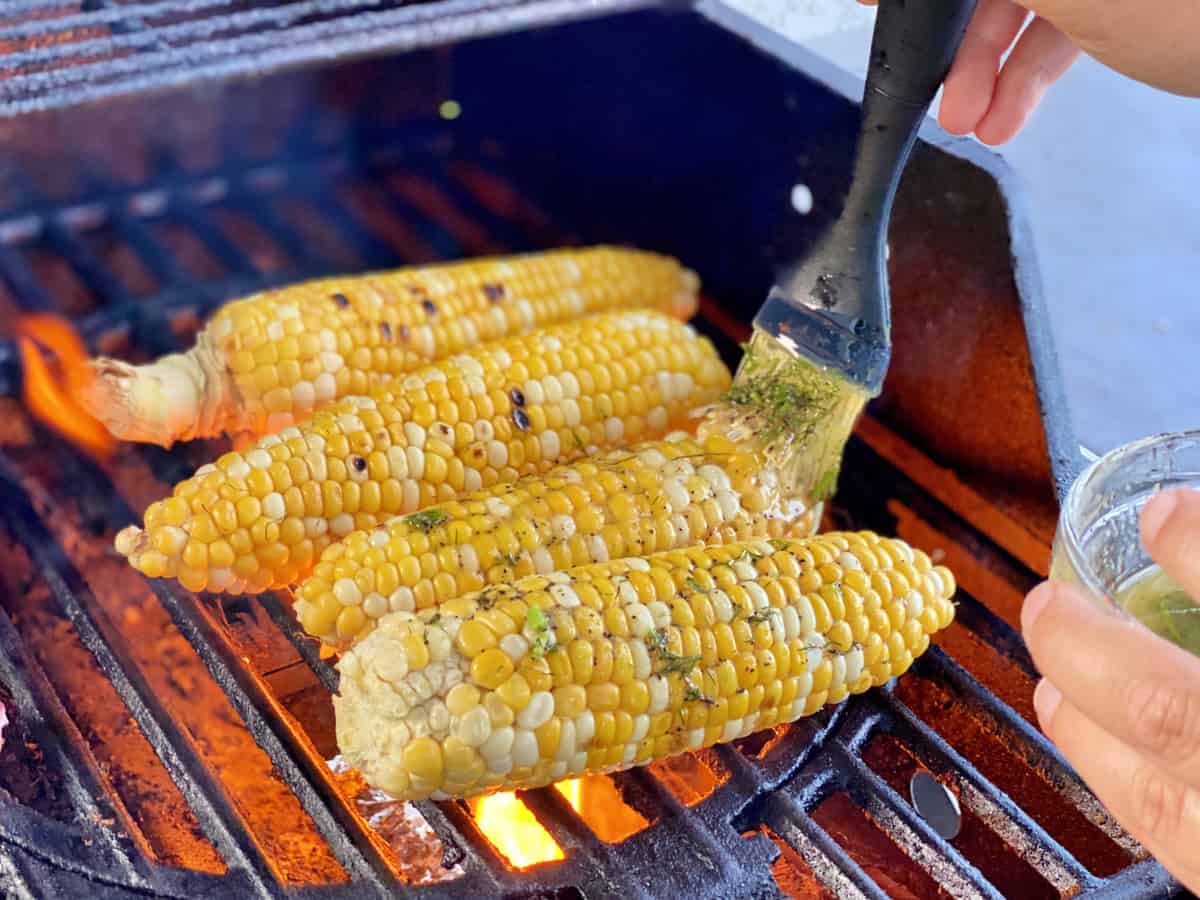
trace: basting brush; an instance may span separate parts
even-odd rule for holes
[[[889,299],[886,266],[886,239],[893,199],[920,126],[954,58],[976,0],[881,0],[875,24],[862,108],[862,120],[851,186],[841,215],[808,253],[786,270],[755,317],[753,333],[728,396],[733,410],[725,425],[731,436],[754,433],[766,446],[794,494],[821,501],[835,491],[844,446],[867,401],[879,395],[891,354]]]

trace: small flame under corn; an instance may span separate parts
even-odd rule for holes
[[[85,410],[78,399],[90,375],[86,364],[89,357],[86,347],[71,323],[59,316],[37,314],[21,317],[16,326],[17,342],[23,373],[23,400],[32,416],[97,461],[106,462],[115,452],[117,443],[105,428]]]

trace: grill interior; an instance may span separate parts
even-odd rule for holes
[[[903,680],[809,720],[645,769],[585,780],[575,801],[552,787],[519,798],[560,848],[562,860],[520,870],[489,842],[466,803],[388,804],[335,765],[330,698],[337,676],[292,620],[285,597],[214,598],[143,579],[113,556],[111,538],[151,500],[224,448],[214,440],[176,448],[128,447],[104,470],[23,412],[20,361],[11,339],[0,343],[0,684],[11,719],[0,761],[0,887],[17,896],[223,896],[618,897],[1159,897],[1171,890],[1166,874],[1111,820],[1032,724],[1033,667],[1014,628],[1021,596],[1045,570],[1064,433],[1043,425],[1038,404],[1054,406],[1027,262],[1010,258],[1020,240],[993,176],[975,164],[922,147],[898,204],[892,247],[898,346],[888,392],[857,431],[830,524],[895,533],[946,561],[961,581],[957,622]],[[653,13],[524,33],[388,60],[12,120],[0,186],[0,323],[45,310],[68,313],[93,348],[139,360],[183,347],[215,304],[255,288],[318,275],[571,243],[618,240],[675,253],[700,270],[709,292],[698,324],[732,361],[773,267],[832,215],[854,138],[855,106],[698,15]],[[945,842],[915,813],[906,792],[915,771],[932,772],[960,799],[963,829]],[[811,186],[819,208],[803,219],[787,206],[798,178]],[[461,104],[462,119],[438,118],[447,98]]]

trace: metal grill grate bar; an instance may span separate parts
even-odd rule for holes
[[[320,657],[318,642],[304,632],[295,615],[278,596],[272,593],[266,593],[255,598],[264,608],[273,622],[285,636],[314,674],[325,689],[332,693],[337,693],[339,681],[338,673]]]
[[[150,585],[176,625],[196,650],[213,677],[222,687],[239,715],[312,819],[341,862],[360,885],[371,887],[376,895],[382,897],[394,896],[395,888],[390,867],[380,855],[376,843],[335,783],[324,762],[302,748],[303,741],[287,723],[279,703],[250,669],[240,663],[238,652],[225,633],[214,627],[209,617],[190,594],[181,594],[159,581],[152,581]],[[293,754],[287,747],[301,748]]]
[[[63,774],[77,823],[97,823],[108,817],[115,818],[140,852],[147,853],[145,840],[118,798],[110,797],[101,787],[104,779],[82,736],[38,665],[25,650],[20,635],[4,610],[0,608],[0,680],[12,697],[15,713],[26,723],[38,727],[38,744],[50,754],[52,769]],[[121,845],[116,831],[92,828],[89,833],[106,851],[116,873],[135,881],[144,881]],[[19,823],[0,817],[0,829],[8,838],[20,841]],[[67,737],[65,743],[58,736]]]
[[[804,784],[798,792],[795,787],[769,795],[764,808],[764,821],[782,836],[796,831],[812,849],[805,857],[815,874],[827,887],[835,890],[842,886],[838,882],[847,881],[867,900],[891,900],[888,896],[829,834],[814,821],[808,813],[831,790],[835,777],[828,769]]]
[[[920,753],[923,760],[934,761],[942,768],[953,773],[953,777],[966,782],[1000,810],[1029,837],[1039,850],[1048,848],[1053,852],[1053,866],[1079,886],[1091,887],[1099,883],[1075,857],[1006,795],[989,782],[970,762],[951,747],[940,735],[928,729],[912,711],[894,696],[891,691],[875,699],[880,707],[897,718],[889,724],[888,733],[901,737],[909,748]],[[1039,852],[1037,863],[1044,861],[1045,855]]]
[[[915,855],[918,863],[935,855],[939,862],[948,863],[955,871],[948,873],[922,866],[956,896],[985,898],[989,900],[1005,900],[976,867],[967,860],[955,846],[937,834],[891,786],[862,762],[859,752],[878,722],[876,716],[860,710],[864,726],[852,741],[836,740],[827,747],[831,757],[836,760],[845,780],[845,786],[853,793],[860,793],[865,801],[864,807],[882,827],[894,835],[901,830],[909,832],[924,846],[924,852]]]
[[[207,834],[231,866],[231,877],[242,877],[245,889],[257,896],[271,897],[269,885],[275,881],[272,863],[267,860],[221,786],[203,762],[190,737],[159,702],[132,659],[119,632],[90,598],[91,594],[38,517],[6,460],[0,455],[0,489],[6,494],[2,512],[12,533],[18,538],[62,609],[100,665],[201,822]]]

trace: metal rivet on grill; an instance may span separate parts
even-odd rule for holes
[[[437,312],[437,308],[433,301],[424,298],[421,302],[423,310],[429,315],[435,315]]]
[[[529,430],[531,424],[528,416],[522,408],[518,407],[513,409],[512,414],[513,421],[519,430],[524,431]]]
[[[340,293],[334,293],[331,298],[339,307],[345,308],[349,306],[350,302],[346,296]]]
[[[498,302],[505,297],[505,289],[502,284],[494,283],[483,283],[482,288],[487,298],[493,302]]]
[[[362,456],[355,456],[351,458],[352,464],[357,471],[364,471],[367,467],[367,462]]]
[[[915,773],[910,781],[910,798],[915,809],[937,834],[946,840],[952,840],[958,835],[961,828],[961,810],[957,796],[930,774],[924,771]]]
[[[513,387],[509,393],[510,399],[515,406],[522,407],[525,405],[526,401],[524,394],[520,389]]]

